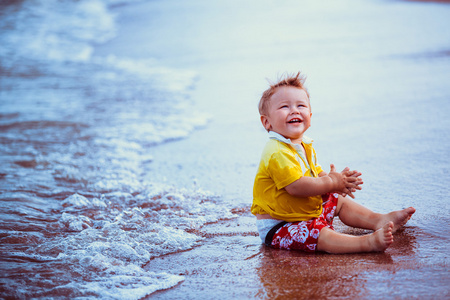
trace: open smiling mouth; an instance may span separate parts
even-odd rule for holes
[[[295,118],[287,122],[290,123],[300,123],[303,121],[299,120],[301,119]]]

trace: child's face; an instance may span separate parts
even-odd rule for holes
[[[287,86],[283,86],[278,88],[271,98],[268,107],[267,115],[261,115],[261,121],[266,130],[276,132],[296,143],[301,143],[304,132],[310,127],[311,121],[311,114],[309,99],[304,89]]]

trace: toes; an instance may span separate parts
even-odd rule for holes
[[[394,229],[394,223],[391,221],[387,223],[387,232],[388,234],[392,234],[392,230]]]
[[[416,209],[414,207],[410,207],[404,210],[409,214],[407,215],[411,216],[415,213]]]

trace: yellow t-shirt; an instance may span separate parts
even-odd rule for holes
[[[297,221],[303,221],[318,217],[322,211],[322,199],[321,195],[303,198],[292,196],[283,188],[304,176],[316,177],[323,171],[321,166],[317,162],[315,150],[312,146],[312,140],[304,136],[302,143],[306,151],[306,159],[300,149],[300,145],[294,144],[277,133],[270,132],[271,138],[267,143],[263,151],[259,167],[255,179],[253,193],[253,203],[251,209],[252,214],[269,214],[274,218],[290,222]]]

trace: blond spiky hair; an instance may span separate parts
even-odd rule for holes
[[[270,99],[279,87],[285,86],[289,86],[297,88],[304,90],[309,98],[309,94],[307,90],[304,85],[306,77],[302,75],[299,71],[296,75],[290,74],[285,74],[275,83],[270,85],[268,89],[264,91],[260,100],[258,108],[260,115],[267,115],[268,106]]]

